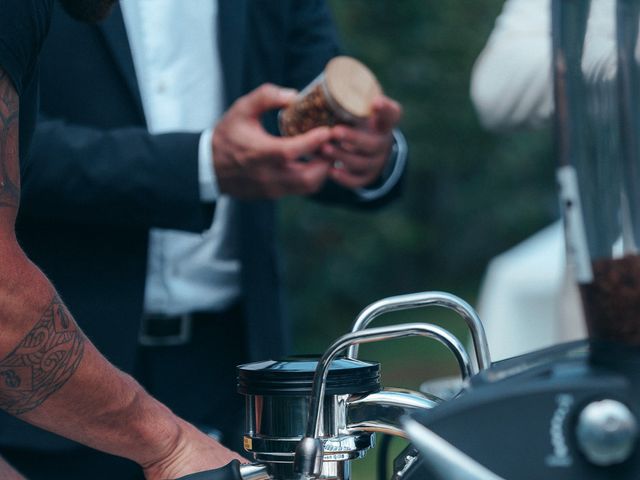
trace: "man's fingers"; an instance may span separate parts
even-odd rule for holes
[[[274,199],[290,195],[306,195],[317,192],[327,180],[332,163],[317,157],[308,162],[295,162],[265,165],[244,172],[233,180],[232,188],[224,192],[242,198],[267,198]]]
[[[384,134],[351,128],[346,126],[335,126],[331,132],[331,138],[336,145],[335,148],[341,148],[345,151],[353,153],[359,153],[365,155],[372,155],[380,153],[380,151],[388,148],[392,141],[391,133]]]
[[[274,138],[274,142],[273,146],[276,150],[272,153],[276,153],[287,161],[292,162],[297,161],[299,158],[312,155],[331,139],[331,130],[327,127],[318,127],[296,136],[290,137]]]
[[[327,180],[329,171],[331,168],[331,163],[318,158],[306,163],[298,162],[288,164],[283,168],[279,172],[273,183],[267,187],[267,196],[271,198],[277,198],[288,195],[307,195],[317,192]]]
[[[349,189],[354,189],[363,187],[370,183],[370,180],[366,177],[360,174],[355,174],[344,168],[334,168],[336,167],[330,169],[329,174],[329,178],[338,184]]]
[[[318,158],[306,163],[294,163],[289,165],[290,179],[290,193],[296,195],[306,195],[316,193],[323,186],[327,179],[331,168],[331,164],[323,159]]]
[[[345,153],[332,157],[332,167],[329,173],[329,177],[340,185],[350,189],[363,187],[369,184],[378,178],[384,166],[385,161],[385,157],[381,156],[372,156],[366,157]]]
[[[322,148],[321,152],[324,158],[330,161],[332,165],[338,165],[343,169],[345,169],[354,174],[362,175],[368,173],[373,166],[374,158],[373,156],[360,155],[355,153],[348,152],[333,145],[329,145]]]
[[[399,103],[385,96],[380,96],[374,101],[373,108],[373,121],[375,130],[382,133],[391,131],[399,122],[402,116],[402,108]]]
[[[264,84],[237,100],[235,104],[236,111],[247,116],[258,117],[270,110],[281,108],[286,106],[294,100],[297,94],[297,90],[279,87],[273,84]]]

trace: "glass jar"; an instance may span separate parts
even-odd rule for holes
[[[353,58],[345,56],[338,56],[329,61],[324,70],[306,87],[302,90],[293,103],[279,112],[279,126],[282,134],[288,136],[298,135],[319,126],[332,126],[338,124],[345,124],[355,126],[365,121],[371,115],[373,102],[376,97],[381,94],[382,90],[375,76],[364,64]]]

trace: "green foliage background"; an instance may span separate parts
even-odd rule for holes
[[[322,351],[334,338],[347,331],[355,315],[369,303],[385,296],[427,290],[448,290],[474,303],[487,260],[549,223],[556,216],[556,206],[552,148],[548,132],[514,132],[496,135],[481,129],[468,95],[472,65],[483,47],[502,5],[502,0],[332,0],[331,4],[347,52],[365,62],[378,76],[387,94],[401,102],[405,110],[401,126],[410,145],[410,164],[403,197],[388,208],[370,214],[319,205],[303,199],[287,199],[283,204],[282,242],[285,250],[290,309],[296,330],[296,345],[299,352]],[[398,320],[425,320],[425,313],[398,316]],[[463,328],[444,317],[444,323],[463,333]],[[406,366],[406,359],[396,367]],[[383,348],[373,352],[384,354]]]

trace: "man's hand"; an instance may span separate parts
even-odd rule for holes
[[[368,186],[380,176],[386,165],[393,143],[392,129],[398,124],[402,115],[402,109],[398,103],[385,96],[380,96],[374,101],[373,112],[372,116],[363,127],[356,128],[340,125],[333,128],[331,132],[332,143],[324,144],[321,151],[322,157],[331,163],[332,167],[329,173],[330,178],[337,183],[349,189],[354,189]]]
[[[179,478],[191,474],[216,469],[224,466],[233,460],[237,459],[242,463],[247,463],[247,460],[196,429],[191,425],[185,422],[181,422],[181,433],[177,440],[163,457],[149,465],[144,466],[144,472],[146,480],[163,480]]]
[[[214,166],[220,192],[240,198],[276,198],[287,195],[304,195],[314,193],[321,188],[328,176],[332,163],[316,156],[310,162],[299,162],[300,157],[311,156],[330,140],[330,128],[320,127],[295,137],[275,137],[266,132],[260,122],[260,116],[269,110],[281,108],[289,104],[297,96],[295,91],[265,84],[236,101],[215,127],[212,142]]]

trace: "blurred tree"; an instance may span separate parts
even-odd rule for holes
[[[502,4],[502,0],[331,0],[346,51],[366,63],[376,73],[387,94],[404,105],[402,128],[410,145],[410,165],[403,198],[378,213],[350,212],[295,199],[284,201],[282,238],[286,254],[286,276],[298,350],[321,350],[333,339],[347,330],[356,313],[368,303],[384,296],[427,290],[449,290],[473,303],[487,261],[549,222],[557,215],[553,174],[554,161],[548,132],[523,132],[497,135],[481,130],[467,93],[472,65],[484,45]]]

